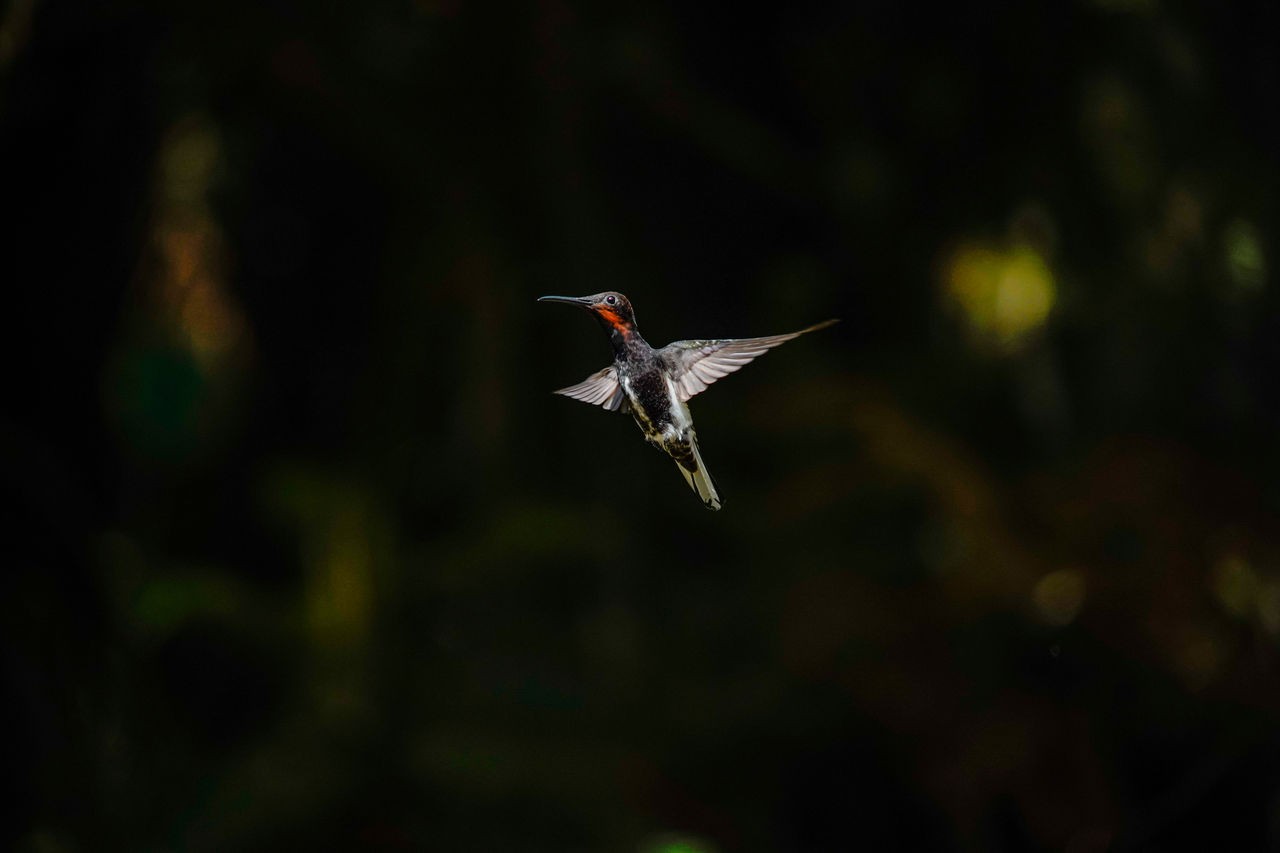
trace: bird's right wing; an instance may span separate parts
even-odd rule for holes
[[[676,390],[682,401],[686,402],[718,379],[738,370],[769,350],[809,332],[831,325],[839,321],[832,319],[792,333],[747,339],[691,340],[673,342],[658,352],[665,361],[676,384]]]
[[[625,404],[625,395],[618,381],[615,367],[610,366],[592,375],[582,382],[553,392],[594,405],[598,405],[610,411],[620,410]]]

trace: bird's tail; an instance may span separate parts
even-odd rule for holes
[[[692,460],[696,469],[689,471],[684,465],[677,462],[678,468],[690,486],[697,494],[707,508],[711,510],[719,510],[722,504],[713,479],[703,462],[695,435],[690,435],[690,447],[692,451]]]

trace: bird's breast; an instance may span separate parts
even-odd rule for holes
[[[642,429],[648,434],[660,433],[671,421],[671,404],[664,377],[657,369],[635,372],[621,371],[620,384],[628,398],[633,416]]]

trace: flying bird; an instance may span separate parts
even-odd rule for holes
[[[631,304],[623,294],[609,291],[583,297],[543,296],[537,301],[573,304],[592,312],[608,335],[615,354],[614,363],[577,384],[553,392],[613,411],[630,412],[649,443],[674,458],[683,477],[709,510],[719,510],[722,504],[713,480],[702,459],[687,402],[717,380],[736,371],[769,350],[806,333],[837,323],[834,318],[792,333],[757,338],[677,341],[655,350],[640,336]]]

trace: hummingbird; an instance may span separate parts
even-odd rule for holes
[[[613,364],[587,377],[584,381],[553,392],[613,411],[631,414],[649,444],[673,457],[683,477],[709,510],[720,510],[722,503],[714,482],[703,462],[687,401],[721,378],[735,372],[767,351],[802,335],[837,323],[834,318],[795,332],[756,338],[675,341],[660,349],[652,348],[639,333],[630,301],[621,293],[608,291],[584,297],[542,296],[536,301],[572,304],[592,312],[608,336],[616,357]]]

